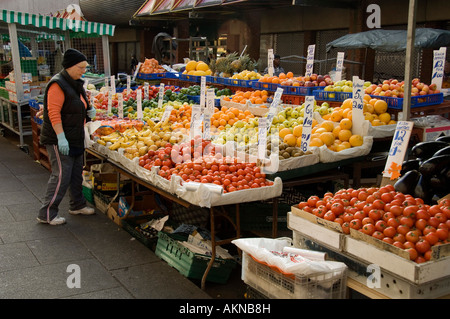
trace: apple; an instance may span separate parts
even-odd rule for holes
[[[327,85],[325,81],[321,81],[319,84],[319,86],[324,87]]]
[[[420,84],[420,79],[416,78],[415,77],[412,81],[412,83],[415,87],[419,82]]]
[[[424,91],[426,93],[430,92],[428,91],[430,90],[428,85],[424,85],[422,89],[422,91]]]
[[[314,73],[315,74],[312,74],[310,78],[312,81],[317,80],[318,76],[318,75]]]
[[[416,87],[412,87],[414,88],[411,88],[411,93],[418,93],[419,91],[420,90]]]
[[[416,88],[420,91],[422,90],[425,84],[421,82],[420,82],[416,84]]]
[[[437,87],[438,86],[434,83],[433,83],[429,85],[429,89],[433,91],[436,91]]]

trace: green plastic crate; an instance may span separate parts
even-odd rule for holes
[[[178,270],[183,275],[188,278],[195,279],[201,279],[212,257],[202,254],[194,253],[182,245],[168,234],[164,232],[158,232],[158,240],[155,252],[157,256],[168,263],[172,267]],[[216,283],[225,284],[230,276],[231,271],[235,268],[236,264],[235,260],[231,259],[224,259],[216,257],[212,266],[205,280]]]

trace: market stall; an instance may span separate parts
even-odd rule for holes
[[[110,66],[108,37],[113,35],[115,26],[100,23],[66,19],[5,10],[0,11],[0,30],[2,35],[0,39],[0,56],[2,85],[1,92],[1,123],[3,127],[19,135],[20,141],[19,146],[27,150],[23,137],[32,134],[30,122],[34,114],[30,112],[28,105],[30,99],[36,99],[43,91],[48,80],[61,69],[62,53],[68,48],[75,48],[84,52],[88,58],[90,67],[85,77],[91,83],[98,82],[98,78],[103,74],[110,76]]]

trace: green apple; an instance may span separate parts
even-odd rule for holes
[[[329,107],[325,106],[322,105],[319,109],[318,111],[321,116],[328,114],[328,108]]]

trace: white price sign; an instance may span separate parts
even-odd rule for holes
[[[300,149],[304,152],[308,151],[311,137],[312,125],[313,120],[314,100],[314,96],[307,96],[306,95],[305,100],[304,119],[303,124]]]
[[[208,89],[207,92],[206,105],[205,114],[209,114],[210,116],[214,113],[215,95],[214,89]]]
[[[192,108],[191,120],[190,125],[190,135],[191,139],[197,136],[201,135],[201,121],[202,123],[201,116],[201,109],[200,105],[193,105]]]
[[[443,80],[445,63],[446,51],[447,47],[442,47],[438,50],[434,50],[433,53],[433,67],[432,78],[431,83],[436,85],[436,90],[441,90],[442,88],[442,84]]]
[[[201,78],[201,83],[200,100],[200,105],[203,109],[205,107],[206,89],[206,78],[207,77],[203,76]]]
[[[258,119],[258,158],[262,160],[266,157],[267,136],[267,130],[268,130],[267,126],[271,126],[268,123],[268,119],[263,117],[262,117]]]
[[[104,79],[104,80],[106,91],[108,92],[110,91],[109,86],[109,80],[106,76]]]
[[[273,49],[268,49],[268,72],[269,76],[273,76],[274,70],[273,64],[274,56]]]
[[[414,122],[410,121],[398,121],[394,135],[391,145],[389,153],[383,173],[383,177],[387,177],[393,180],[397,179],[400,175],[401,166],[404,160],[409,142],[411,134],[414,124]]]
[[[307,61],[306,65],[305,76],[311,76],[313,72],[314,59],[315,49],[315,45],[309,45],[308,48]]]
[[[210,140],[211,138],[211,114],[210,114],[206,112],[206,113],[203,114],[203,139],[206,140]]]
[[[114,95],[116,93],[115,78],[115,77],[113,74],[110,78],[111,89]]]
[[[338,52],[337,56],[336,65],[336,72],[333,81],[336,82],[341,80],[342,79],[342,75],[343,65],[345,53],[343,52]]]
[[[109,115],[112,111],[112,92],[111,88],[108,92],[108,113]]]
[[[352,107],[352,123],[353,121],[352,129],[352,133],[364,136],[363,124],[365,119],[363,112],[364,101],[363,100],[364,94],[364,90],[363,86],[365,81],[359,79],[356,75],[353,78],[353,94],[352,98],[353,102]]]
[[[149,100],[149,84],[150,83],[146,82],[144,84],[144,98],[145,100]]]
[[[139,72],[142,62],[139,62],[133,75],[133,79],[136,79],[137,75]]]
[[[165,109],[160,121],[163,122],[164,122],[169,119],[169,117],[173,109],[173,106],[171,105],[167,105],[165,108]]]
[[[128,74],[127,77],[127,97],[131,92],[130,93],[131,86],[131,78]]]
[[[121,119],[123,119],[123,97],[122,93],[119,93],[118,96],[118,117]]]
[[[161,83],[160,85],[158,97],[159,97],[158,100],[158,108],[162,108],[163,104],[164,92],[164,83]]]
[[[137,119],[141,120],[143,119],[142,102],[142,91],[143,90],[139,89],[136,91],[137,95],[136,94],[137,102]]]
[[[269,108],[269,112],[267,114],[267,121],[269,124],[267,127],[267,129],[269,129],[271,124],[274,117],[277,112],[277,109],[280,103],[283,91],[283,88],[277,88],[277,91],[275,92],[273,100]]]

